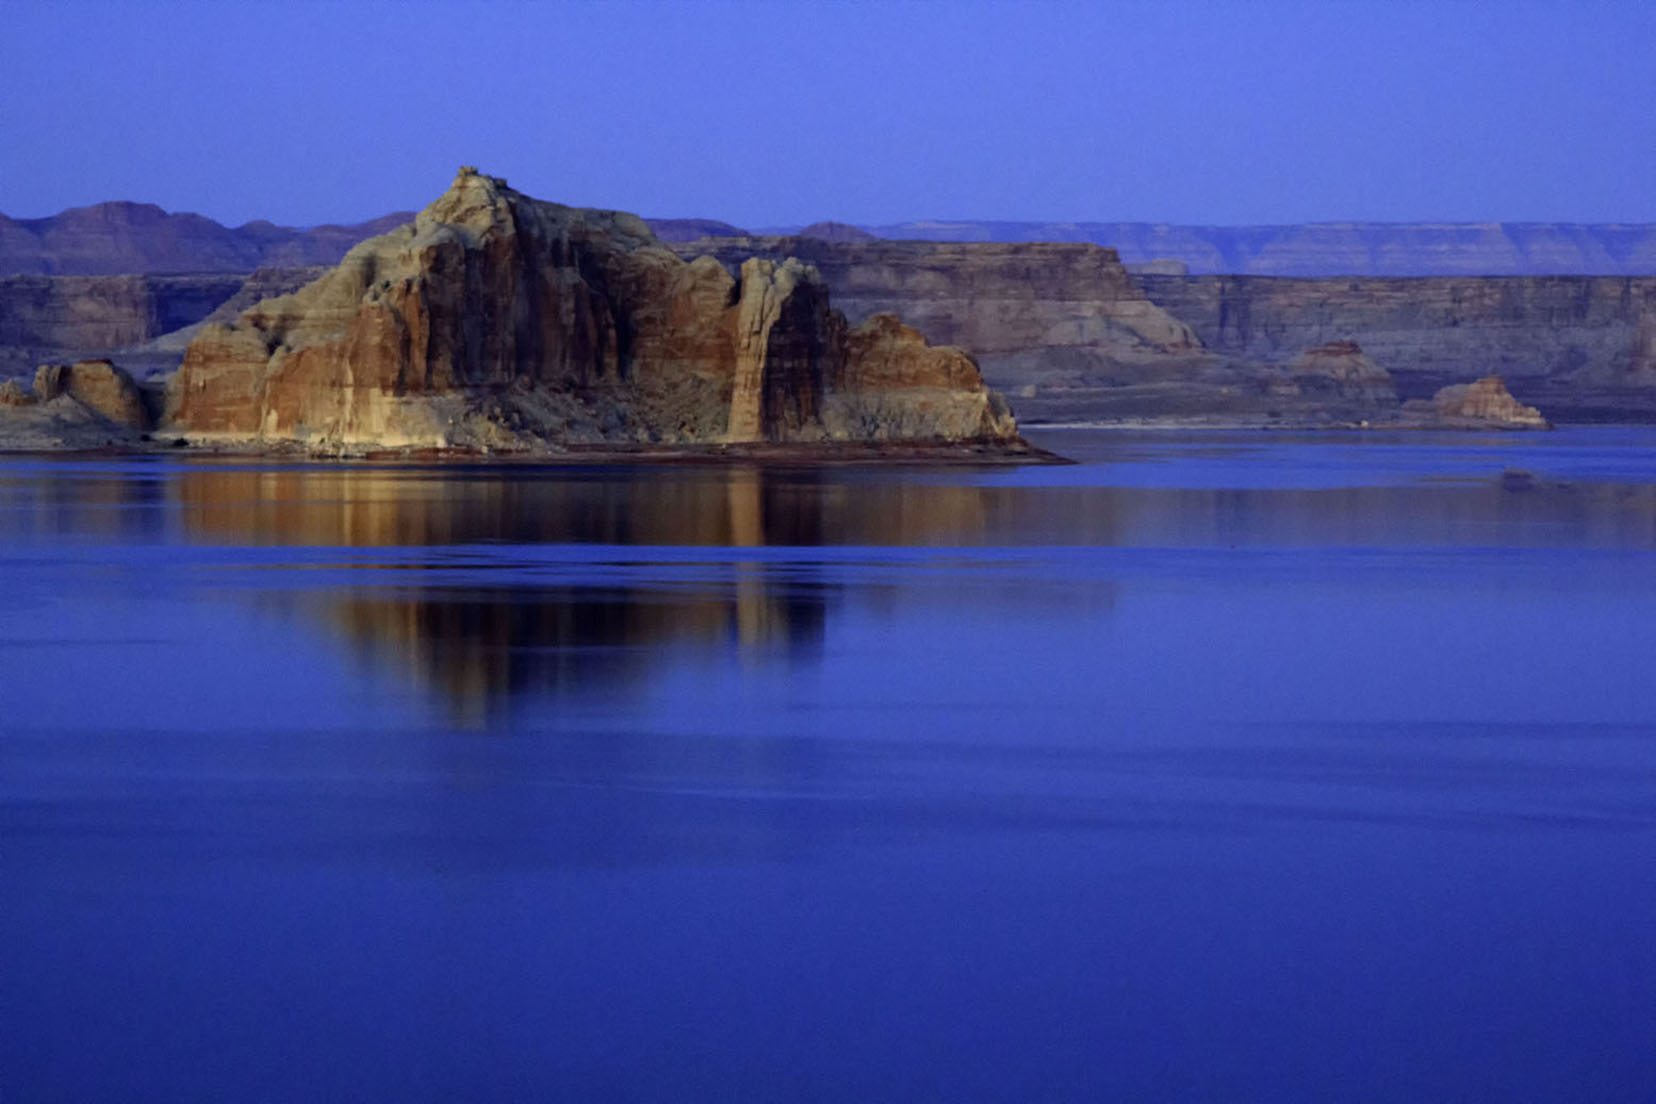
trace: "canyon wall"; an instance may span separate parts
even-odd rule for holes
[[[320,273],[320,268],[263,269],[248,275],[13,276],[0,278],[0,377],[31,375],[38,364],[117,356],[124,368],[140,377],[177,368],[189,337],[205,319],[229,320],[261,298],[292,291]]]
[[[679,245],[686,253],[798,255],[819,268],[840,306],[853,320],[881,311],[898,311],[931,339],[971,349],[992,386],[1007,391],[1026,422],[1162,418],[1365,418],[1357,392],[1332,394],[1293,369],[1306,351],[1349,342],[1394,380],[1400,399],[1428,399],[1443,387],[1496,375],[1554,420],[1656,421],[1656,277],[1586,277],[1327,279],[1156,275],[1129,272],[1115,250],[1075,243],[838,242],[807,238],[746,238]]]
[[[1445,386],[1498,374],[1523,398],[1559,421],[1656,420],[1656,277],[1551,277],[1404,279],[1299,279],[1252,277],[1180,277],[1137,275],[1133,279],[1157,305],[1189,324],[1205,348],[1221,355],[1254,361],[1284,362],[1306,348],[1335,340],[1352,340],[1391,373],[1404,399],[1425,398]]]
[[[201,320],[236,294],[246,280],[238,276],[167,277],[138,275],[95,277],[0,277],[0,376],[30,374],[38,363],[105,355],[143,344]]]

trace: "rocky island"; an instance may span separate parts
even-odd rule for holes
[[[955,347],[934,346],[891,314],[873,315],[854,327],[830,305],[828,288],[815,268],[794,258],[749,258],[731,267],[710,256],[685,259],[662,245],[642,219],[627,213],[578,209],[530,198],[468,166],[444,194],[407,224],[354,246],[339,265],[295,291],[257,302],[232,320],[202,324],[184,351],[182,366],[152,403],[159,437],[220,448],[359,454],[384,450],[554,454],[574,449],[755,455],[1034,458],[1042,454],[1022,442],[1007,402],[987,388],[972,356]],[[41,447],[43,417],[63,444],[123,443],[104,429],[141,427],[38,379],[33,395],[13,386],[0,409],[0,437],[19,447]],[[109,365],[68,370],[70,381],[83,376],[131,381]],[[65,399],[95,419],[95,432],[77,432]]]

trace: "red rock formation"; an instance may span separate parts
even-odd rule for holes
[[[464,168],[450,189],[409,225],[358,246],[338,267],[296,293],[255,304],[232,325],[206,325],[189,347],[169,397],[168,422],[180,434],[336,447],[463,446],[532,449],[586,442],[686,443],[930,439],[1011,442],[1016,426],[964,353],[931,349],[921,340],[853,339],[815,269],[795,260],[750,260],[736,277],[711,257],[688,262],[660,245],[644,222],[631,214],[575,209],[528,199],[495,179]],[[904,386],[880,390],[880,381],[901,377]],[[878,355],[885,368],[870,368],[861,358]]]
[[[1432,411],[1437,418],[1450,425],[1468,425],[1517,428],[1548,428],[1548,423],[1537,408],[1521,404],[1511,395],[1500,377],[1488,376],[1469,384],[1452,385],[1439,390],[1431,402]]]
[[[66,395],[75,399],[95,414],[119,426],[136,430],[148,430],[152,425],[152,419],[141,392],[130,376],[107,360],[86,360],[69,365],[51,364],[39,366],[34,381],[34,398],[42,404]]]

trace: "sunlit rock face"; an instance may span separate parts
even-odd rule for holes
[[[498,179],[464,168],[448,191],[407,225],[358,246],[334,269],[297,292],[258,303],[229,325],[207,325],[189,346],[168,398],[168,428],[187,436],[333,447],[459,447],[530,451],[573,444],[811,443],[850,440],[1016,441],[1015,425],[965,353],[885,338],[887,328],[859,337],[829,304],[827,288],[815,268],[793,259],[749,261],[734,273],[712,257],[686,261],[661,245],[643,220],[626,213],[576,209],[526,198]]]
[[[1449,426],[1463,425],[1477,427],[1548,429],[1548,423],[1537,408],[1523,404],[1513,397],[1500,377],[1489,376],[1468,384],[1451,385],[1438,391],[1430,403],[1413,402],[1408,405]]]

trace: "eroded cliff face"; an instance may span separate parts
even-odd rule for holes
[[[582,443],[806,443],[851,440],[1013,441],[1016,429],[965,353],[931,350],[919,336],[897,344],[849,329],[817,269],[794,258],[744,260],[737,275],[713,257],[687,261],[659,243],[644,221],[630,214],[576,209],[529,199],[494,178],[464,169],[447,192],[408,225],[352,249],[339,266],[293,294],[258,302],[231,325],[207,324],[189,346],[170,393],[166,421],[185,436],[297,443],[312,447],[464,447],[530,449]],[[891,373],[869,369],[861,360],[876,355],[901,361],[904,386],[879,389]]]
[[[1656,278],[1543,278],[1287,279],[1260,277],[1193,277],[1129,272],[1113,250],[1075,244],[885,241],[830,242],[800,238],[747,238],[683,248],[800,256],[821,270],[839,304],[853,319],[896,309],[931,340],[958,344],[975,354],[990,384],[1012,396],[1024,421],[1242,421],[1291,424],[1343,423],[1397,410],[1400,399],[1430,399],[1440,388],[1500,374],[1528,401],[1563,420],[1656,420]],[[1364,365],[1342,361],[1344,345],[1360,345]]]
[[[20,276],[0,278],[0,376],[28,374],[40,363],[108,356],[121,352],[121,361],[131,367],[140,358],[126,352],[199,321],[235,295],[246,279],[236,276],[81,276],[59,277]],[[176,351],[165,362],[168,369],[177,366]]]
[[[1131,401],[1159,402],[1161,388],[1170,383],[1196,386],[1218,366],[1189,327],[1149,300],[1111,250],[1088,244],[903,242],[868,240],[837,240],[802,236],[705,241],[678,247],[685,255],[705,250],[729,264],[752,253],[768,258],[797,257],[816,267],[832,292],[835,304],[854,322],[893,312],[933,342],[968,349],[988,377],[1015,399],[1021,416],[1047,420],[1071,420],[1102,416],[1092,400],[1107,390],[1106,402],[1123,400],[1122,386],[1137,388]]]
[[[1306,348],[1335,340],[1354,340],[1393,376],[1404,399],[1428,399],[1443,387],[1497,374],[1558,421],[1656,420],[1656,278],[1312,279],[1142,276],[1137,279],[1151,299],[1189,324],[1205,347],[1222,356],[1263,363],[1286,363]]]

